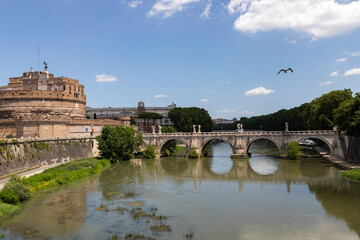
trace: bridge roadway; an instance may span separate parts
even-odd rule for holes
[[[298,142],[308,138],[321,140],[323,142],[329,147],[331,154],[338,155],[342,152],[341,146],[337,131],[329,130],[319,130],[297,131],[249,131],[237,130],[239,131],[209,132],[188,132],[166,133],[157,132],[143,134],[143,144],[142,148],[144,148],[148,145],[152,145],[155,149],[156,153],[163,155],[165,152],[167,145],[172,140],[176,140],[186,145],[189,150],[193,148],[200,154],[212,140],[221,140],[228,143],[232,149],[234,157],[240,156],[238,157],[246,156],[249,148],[252,143],[260,139],[265,139],[274,143],[279,150],[280,155],[286,153],[286,148],[289,143],[293,141]]]

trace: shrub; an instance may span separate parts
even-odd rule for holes
[[[152,145],[148,145],[144,151],[143,152],[144,157],[151,159],[155,158],[156,155],[154,147]]]
[[[3,190],[12,190],[17,198],[21,202],[28,199],[30,197],[30,193],[29,186],[26,185],[19,176],[13,175],[8,182],[4,187]]]
[[[190,157],[188,158],[197,158],[199,155],[196,150],[195,148],[191,148],[191,149],[188,156]]]
[[[19,199],[18,199],[13,190],[9,189],[3,189],[0,193],[0,198],[4,203],[16,205],[20,203]]]
[[[101,156],[108,159],[112,162],[116,162],[120,160],[129,160],[133,157],[135,152],[137,152],[142,142],[142,136],[140,132],[135,133],[134,129],[130,127],[123,127],[121,126],[111,127],[107,125],[102,128],[101,135],[96,137]]]
[[[346,171],[345,171],[340,174],[343,176],[357,180],[360,180],[360,170],[358,169],[354,169]]]
[[[286,149],[287,155],[290,159],[296,159],[300,158],[300,157],[299,153],[301,148],[297,142],[292,141],[292,142],[289,143]]]
[[[81,178],[83,178],[99,172],[106,166],[110,165],[110,161],[106,159],[98,160],[94,158],[89,158],[87,159],[77,160],[52,168],[48,169],[43,172],[29,177],[23,181],[29,186],[31,192],[54,186],[57,186],[69,183]]]

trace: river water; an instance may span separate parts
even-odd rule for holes
[[[345,179],[339,175],[340,171],[336,168],[319,159],[283,160],[270,156],[275,150],[262,142],[251,145],[252,156],[248,159],[234,160],[230,159],[231,149],[225,142],[209,145],[209,157],[193,160],[180,157],[126,162],[114,165],[104,171],[99,175],[88,178],[53,191],[39,194],[26,203],[23,209],[6,220],[5,239],[108,239],[115,234],[123,239],[129,234],[142,235],[156,239],[200,239],[204,240],[233,239],[251,240],[256,239],[302,239],[335,239],[360,239],[360,182]],[[167,231],[156,231],[165,226]]]

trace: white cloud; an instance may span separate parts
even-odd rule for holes
[[[351,69],[345,72],[344,75],[344,76],[359,75],[360,75],[360,68],[355,68]]]
[[[359,57],[360,55],[360,51],[356,51],[358,52],[347,52],[345,53],[352,57]]]
[[[205,99],[200,99],[200,102],[209,102],[211,100]]]
[[[108,75],[104,73],[100,75],[97,75],[95,76],[96,80],[96,82],[114,82],[119,80],[114,76]]]
[[[188,4],[200,1],[198,0],[157,0],[148,14],[149,16],[162,15],[166,18],[171,16],[176,12],[184,10]]]
[[[337,59],[336,62],[344,62],[348,59],[346,58],[339,58],[341,59]]]
[[[218,110],[215,112],[220,113],[233,113],[236,111],[232,110],[224,109],[222,110]]]
[[[156,98],[166,98],[169,96],[160,94],[158,95],[153,96]]]
[[[250,111],[247,110],[240,112],[240,115],[246,115],[255,114],[255,112],[254,111]]]
[[[216,91],[212,89],[213,90],[207,90],[206,93],[208,93],[212,94],[216,92]]]
[[[285,38],[285,41],[291,44],[296,44],[296,40],[291,40],[287,38]]]
[[[350,3],[344,4],[331,0],[259,0],[255,1],[251,0],[231,0],[227,6],[229,13],[232,14],[236,12],[241,13],[234,23],[234,28],[239,31],[255,33],[259,31],[269,31],[275,29],[280,29],[282,30],[289,29],[309,34],[314,39],[334,36],[345,32],[346,31],[360,27],[360,1],[354,1]]]
[[[336,82],[332,81],[327,81],[323,82],[320,82],[319,84],[320,86],[329,85],[336,84]]]
[[[217,83],[221,85],[230,84],[232,83],[229,81],[224,81],[216,80]]]
[[[212,4],[211,0],[209,0],[209,1],[204,10],[200,16],[203,20],[204,18],[204,20],[209,19],[209,14],[210,16],[211,11],[210,11]]]
[[[134,0],[129,2],[128,1],[128,6],[132,8],[135,8],[143,3],[142,0]]]
[[[245,93],[246,96],[250,96],[267,95],[275,92],[274,90],[263,88],[265,87],[259,87],[254,89],[253,89],[246,92]]]
[[[334,77],[339,76],[339,72],[337,71],[333,72],[328,76],[330,77]]]
[[[232,14],[236,12],[244,12],[246,11],[249,4],[252,0],[231,0],[228,5],[227,7],[230,14]]]

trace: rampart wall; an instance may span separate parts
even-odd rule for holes
[[[95,139],[87,138],[63,138],[61,139],[13,139],[9,141],[3,140],[0,141],[0,177],[2,177],[19,172],[25,171],[33,168],[37,168],[43,165],[49,165],[59,163],[68,162],[72,160],[90,157],[97,155],[97,144]]]

